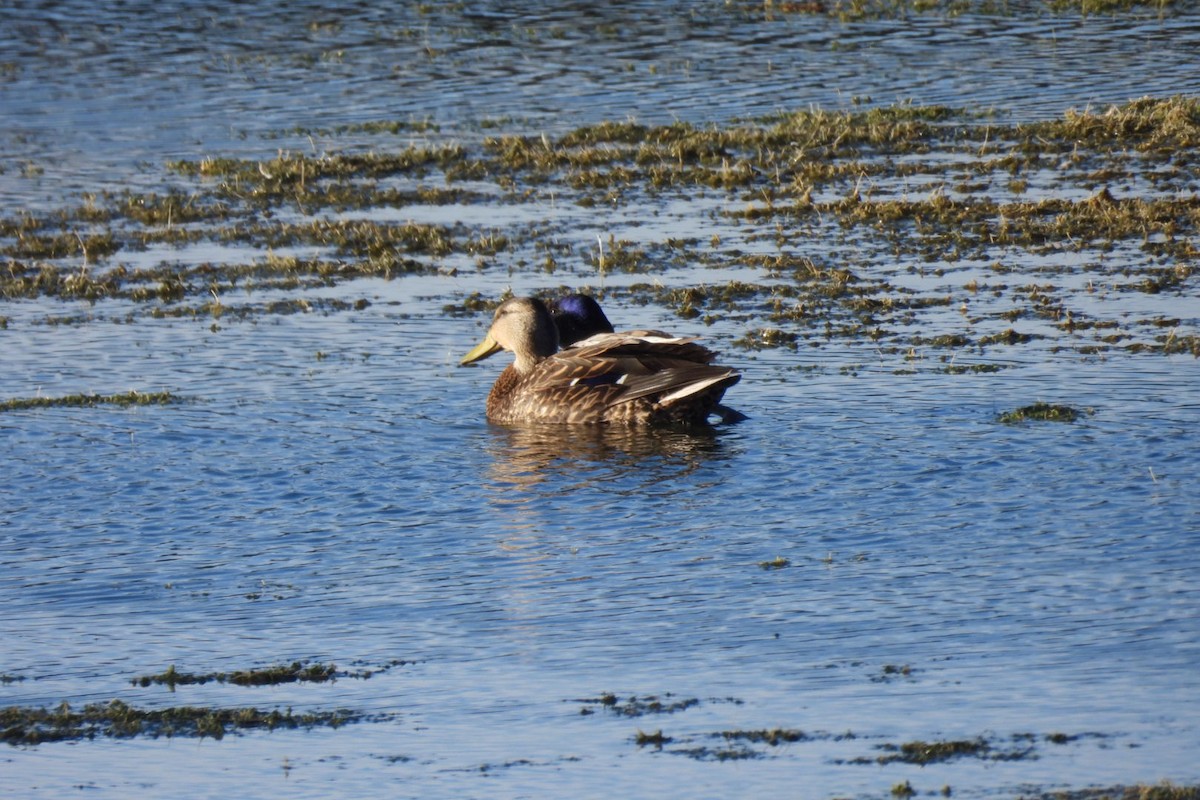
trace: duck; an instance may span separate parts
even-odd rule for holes
[[[742,375],[734,368],[713,364],[717,354],[692,339],[669,337],[652,332],[615,333],[607,330],[577,340],[561,351],[559,327],[548,304],[535,297],[514,297],[503,302],[496,310],[490,328],[482,341],[461,358],[460,365],[474,364],[504,349],[513,354],[513,361],[500,374],[488,394],[485,413],[489,421],[501,424],[527,423],[612,424],[643,426],[706,426],[709,415],[718,412],[724,392],[739,381]],[[565,314],[588,326],[609,323],[601,310],[598,317],[572,310],[569,302]],[[564,314],[561,301],[554,306]]]
[[[583,294],[569,294],[549,300],[547,304],[559,335],[559,347],[565,348],[573,345],[583,339],[600,333],[610,334],[616,331],[599,304],[593,297]]]

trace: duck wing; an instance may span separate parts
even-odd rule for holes
[[[619,392],[604,392],[608,406],[646,398],[661,406],[668,406],[718,387],[721,391],[738,382],[740,376],[734,369],[710,364],[717,354],[691,339],[625,334],[600,334],[564,350],[542,364],[554,385],[582,386],[598,389],[602,387],[619,387]]]

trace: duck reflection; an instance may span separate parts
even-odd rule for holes
[[[724,455],[721,433],[715,429],[651,429],[601,425],[571,426],[552,424],[531,424],[515,426],[491,426],[486,447],[493,460],[489,468],[489,483],[502,489],[501,495],[510,494],[514,489],[543,496],[564,494],[586,488],[623,492],[640,491],[649,485],[677,479]]]
[[[612,568],[611,555],[625,550],[624,543],[670,535],[681,502],[723,478],[722,470],[712,471],[713,462],[729,459],[739,435],[727,429],[655,429],[602,425],[577,426],[545,423],[509,426],[489,425],[483,444],[488,461],[481,488],[492,517],[485,531],[504,560],[502,588],[499,596],[514,648],[530,652],[546,646],[557,650],[573,640],[574,631],[547,617],[547,610],[566,602],[592,602],[609,590],[592,582]]]

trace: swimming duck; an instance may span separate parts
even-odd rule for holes
[[[734,369],[712,364],[715,353],[689,339],[609,333],[559,351],[559,333],[550,309],[537,298],[511,298],[497,307],[490,330],[481,342],[461,359],[463,365],[479,361],[503,349],[513,352],[514,362],[503,370],[487,396],[487,419],[500,423],[537,422],[584,423],[611,423],[633,425],[705,424],[709,414],[715,412],[726,389],[740,381],[740,374]]]

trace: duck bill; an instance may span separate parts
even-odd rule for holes
[[[502,349],[501,345],[488,335],[461,359],[460,365],[467,365],[486,358]]]

